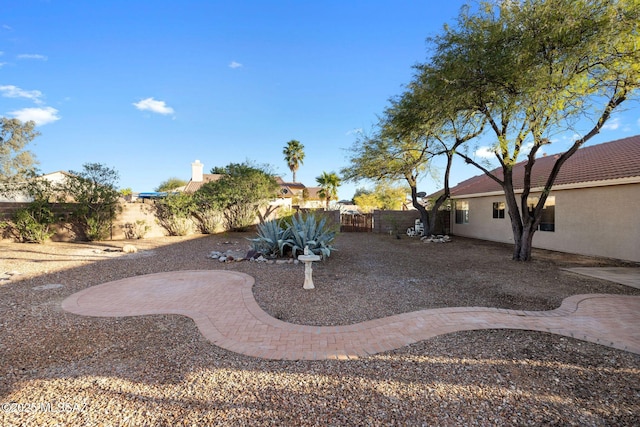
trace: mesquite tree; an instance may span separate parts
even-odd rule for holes
[[[428,74],[435,69],[443,78],[449,99],[466,109],[482,114],[494,141],[493,149],[502,173],[498,177],[462,151],[455,152],[500,184],[504,191],[514,238],[513,260],[530,260],[533,236],[541,220],[545,202],[561,167],[582,145],[599,132],[612,113],[636,92],[640,84],[640,57],[638,25],[640,18],[639,0],[525,0],[516,2],[484,3],[477,14],[462,13],[457,26],[448,28],[440,35],[432,39],[434,54],[422,70]],[[556,135],[568,131],[580,135],[570,147],[558,157],[533,209],[528,209],[527,200],[531,192],[531,172],[536,160],[536,153]],[[525,157],[525,175],[519,204],[515,193],[512,171],[520,156]],[[577,127],[585,120],[590,124],[585,128]]]

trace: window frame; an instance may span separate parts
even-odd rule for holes
[[[555,214],[556,200],[555,196],[548,196],[545,202],[542,213],[542,217],[540,222],[536,228],[537,231],[551,232],[555,232]],[[527,200],[527,207],[530,214],[535,207],[539,200],[539,196],[530,196]]]
[[[469,201],[462,201],[456,200],[455,203],[454,216],[455,224],[469,224]]]
[[[493,202],[492,207],[493,205],[493,213],[492,217],[495,219],[504,219],[505,217],[506,207],[506,203],[504,202]]]

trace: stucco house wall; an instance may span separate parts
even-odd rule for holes
[[[555,197],[555,231],[537,231],[534,236],[533,247],[571,253],[612,258],[636,262],[640,262],[640,182],[609,184],[590,187],[588,183],[583,183],[579,186],[572,188],[565,186],[552,190],[550,195]],[[456,200],[469,202],[469,222],[465,224],[455,224],[455,210],[452,210],[451,226],[453,234],[461,236],[508,243],[514,243],[508,212],[505,212],[505,218],[493,218],[493,202],[504,202],[504,196],[494,194],[472,197],[461,197]],[[538,194],[532,193],[534,197]]]

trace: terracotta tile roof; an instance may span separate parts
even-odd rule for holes
[[[194,193],[201,187],[205,184],[209,182],[216,181],[222,177],[222,174],[203,174],[203,181],[194,181],[190,180],[185,187],[184,192],[189,193]]]
[[[612,180],[623,178],[640,177],[640,135],[618,140],[581,148],[563,164],[553,186]],[[451,197],[502,191],[501,186],[483,173],[460,183],[451,189]],[[532,170],[532,188],[543,187],[559,155],[549,155],[537,158]],[[525,161],[514,165],[513,176],[513,183],[516,190],[523,188],[524,168]],[[491,171],[495,176],[502,179],[502,168]]]

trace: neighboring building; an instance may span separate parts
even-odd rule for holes
[[[297,208],[307,209],[324,208],[324,201],[319,198],[318,193],[321,187],[307,187],[300,183],[285,182],[281,177],[275,177],[280,187],[279,197],[271,202],[272,205],[278,205],[288,208],[299,209]],[[218,174],[203,174],[204,166],[198,159],[191,166],[192,173],[190,181],[187,184],[184,191],[188,193],[193,193],[205,184],[219,179],[224,175]]]
[[[63,183],[70,174],[66,172],[62,171],[58,171],[46,174],[45,174],[32,179],[40,179],[49,181],[55,186]],[[0,196],[0,202],[13,203],[28,203],[34,200],[32,197],[26,194],[20,193],[19,192],[6,197]]]
[[[602,144],[581,148],[562,166],[546,203],[541,224],[533,239],[533,247],[572,253],[613,258],[640,262],[640,135]],[[451,221],[452,233],[456,235],[502,242],[514,242],[503,190],[496,182],[483,174],[462,182],[451,189],[451,198],[454,203]],[[531,203],[535,203],[558,156],[557,154],[537,158],[532,171],[532,189],[529,199]],[[524,161],[514,166],[513,182],[517,197],[522,194]],[[491,172],[500,178],[503,170],[497,169]]]
[[[201,187],[205,184],[209,182],[216,181],[223,176],[220,174],[204,174],[203,172],[204,166],[199,160],[195,160],[195,162],[191,164],[192,168],[192,172],[190,181],[187,184],[184,189],[184,192],[189,193],[194,193]]]
[[[280,177],[276,177],[276,180],[280,186],[280,199],[284,201],[284,204],[294,209],[316,209],[325,207],[325,202],[319,196],[320,187],[307,187],[303,184],[298,182],[286,182]]]

